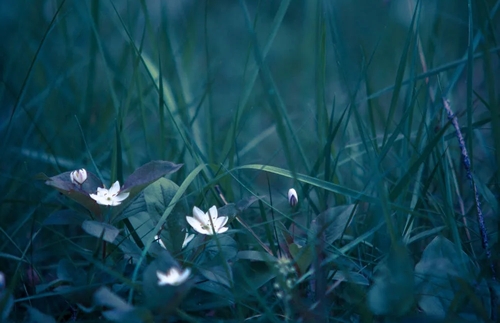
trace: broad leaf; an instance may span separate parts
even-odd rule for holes
[[[148,214],[152,222],[153,228],[160,220],[164,212],[167,208],[172,199],[180,187],[173,182],[165,178],[161,178],[147,187],[142,196],[145,202]],[[163,226],[161,237],[167,249],[172,252],[181,250],[182,243],[184,239],[185,234],[182,230],[186,227],[184,225],[187,206],[184,204],[179,203],[174,208]]]
[[[222,234],[215,236],[211,236],[210,240],[207,244],[203,253],[201,259],[206,259],[206,261],[201,260],[204,262],[214,260],[219,263],[222,260],[228,261],[231,260],[237,256],[238,252],[237,244],[232,237],[226,234]]]
[[[104,240],[108,242],[113,243],[115,239],[119,233],[119,229],[109,224],[101,222],[95,221],[85,220],[82,225],[82,229],[89,234],[95,237],[100,238],[102,235]]]
[[[273,256],[268,253],[254,250],[247,250],[243,251],[239,251],[237,255],[239,259],[244,260],[261,261],[271,263],[277,262],[277,258]]]
[[[95,304],[98,305],[110,308],[122,310],[131,310],[133,307],[124,300],[110,290],[106,287],[101,287],[94,293],[93,298]]]
[[[45,184],[46,184],[55,188],[63,194],[73,200],[82,205],[94,214],[97,215],[101,215],[101,210],[98,204],[88,195],[96,192],[98,187],[102,187],[103,185],[99,178],[90,172],[87,171],[87,180],[81,186],[77,184],[72,183],[70,178],[71,170],[49,178],[45,176]]]
[[[68,171],[58,175],[50,177],[43,175],[45,180],[45,184],[52,186],[59,190],[64,191],[69,191],[73,190],[85,193],[87,194],[96,192],[98,187],[103,187],[103,184],[98,177],[91,172],[87,171],[87,178],[85,182],[81,186],[72,182],[70,175],[73,171]]]
[[[234,265],[234,280],[237,284],[237,288],[234,289],[239,298],[245,299],[247,295],[257,296],[259,292],[258,289],[271,280],[276,277],[276,272],[271,265],[261,262],[255,262],[244,260],[238,260]]]
[[[478,317],[472,313],[478,310],[482,312],[480,318],[488,315],[490,307],[489,298],[489,293],[485,280],[477,280],[478,274],[478,270],[464,251],[458,249],[451,241],[438,235],[425,249],[420,260],[415,267],[415,279],[418,295],[418,303],[423,312],[429,315],[440,317],[444,317],[451,312],[462,312],[461,316],[468,319],[478,320]],[[470,304],[482,304],[483,308],[472,308]],[[460,306],[453,309],[449,307],[458,302]],[[456,299],[456,297],[462,297],[466,295],[466,299]]]
[[[252,197],[245,198],[235,203],[230,203],[219,208],[218,209],[218,215],[221,216],[225,216],[229,218],[229,222],[238,214],[245,210],[258,200],[258,198],[254,196],[250,196]]]
[[[82,285],[86,280],[86,273],[82,268],[77,268],[74,264],[67,259],[61,259],[58,264],[57,275],[58,279],[68,282],[72,283],[75,285]]]
[[[43,222],[44,225],[80,225],[89,218],[81,213],[80,213],[73,210],[69,210],[65,209],[67,210],[62,210],[56,211],[49,215]]]
[[[107,308],[102,313],[106,319],[113,322],[126,323],[142,323],[146,321],[152,321],[152,315],[147,309],[134,307],[121,298],[106,287],[102,287],[94,293],[93,299],[95,305]]]
[[[224,285],[202,278],[203,280],[197,282],[183,305],[188,310],[192,310],[197,311],[207,309],[211,309],[229,306],[234,304],[234,294],[229,288]]]
[[[184,165],[180,164],[175,164],[171,162],[158,160],[159,161],[152,161],[136,169],[126,180],[123,185],[121,189],[123,191],[129,191],[135,188],[144,187],[164,176],[175,172],[180,169]]]
[[[198,271],[207,279],[216,283],[224,285],[230,289],[233,282],[233,277],[231,268],[229,266],[219,265],[220,266],[215,266],[207,268],[198,267]]]
[[[307,245],[303,247],[293,243],[288,246],[289,247],[289,251],[293,258],[296,264],[300,271],[299,276],[303,275],[307,270],[311,263],[313,259],[313,251],[311,245]]]
[[[152,232],[160,218],[179,188],[177,184],[165,178],[161,178],[156,181],[144,189],[142,193],[129,204],[119,217],[113,220],[114,223],[124,219],[128,218],[134,227],[138,235],[142,240],[144,244],[154,240],[154,236],[159,232]],[[184,232],[181,231],[185,226],[185,216],[187,213],[187,204],[184,202],[176,205],[164,225],[160,235],[162,240],[169,251],[174,252],[181,250],[182,243],[184,240]]]
[[[228,204],[223,206],[217,209],[218,217],[225,216],[229,218],[229,222],[240,212],[234,203],[230,203]]]
[[[313,220],[312,227],[313,231],[318,233],[323,232],[324,239],[327,244],[331,244],[337,240],[341,238],[342,234],[349,225],[353,214],[355,205],[340,205],[342,206],[333,207],[328,209],[319,215]]]
[[[143,274],[143,290],[145,303],[147,307],[161,311],[165,315],[175,310],[189,291],[192,284],[192,277],[182,284],[178,286],[164,285],[166,286],[159,286],[158,283],[157,271],[166,272],[173,267],[179,267],[179,265],[165,249],[155,248],[159,251],[157,259],[147,266]]]
[[[105,318],[110,321],[120,323],[136,323],[153,322],[153,317],[151,313],[148,309],[142,308],[135,308],[131,310],[115,310],[117,309],[104,311],[102,313]]]
[[[349,225],[353,215],[355,205],[342,205],[340,206],[332,207],[321,213],[311,221],[312,222],[308,225],[306,215],[296,218],[290,226],[289,232],[293,237],[293,241],[299,245],[305,245],[308,239],[311,241],[320,237],[328,244],[331,244],[340,239],[344,231]]]
[[[0,318],[2,322],[6,321],[7,318],[12,310],[14,303],[14,297],[11,295],[6,296],[5,292],[1,294],[0,295],[0,302],[3,306],[0,310]]]
[[[48,315],[41,312],[35,308],[28,306],[26,306],[28,314],[29,320],[26,322],[33,323],[56,323],[56,321],[53,317]]]
[[[259,200],[262,197],[251,196],[246,198],[245,198],[237,202],[236,203],[236,208],[237,208],[239,212],[241,212],[245,210],[249,207],[255,202]]]
[[[388,315],[398,317],[403,315],[408,312],[414,302],[413,264],[406,248],[403,244],[397,244],[392,246],[388,256],[379,263],[375,269],[374,283],[368,293],[368,305],[375,315]]]
[[[349,271],[350,272],[343,271],[337,270],[339,271],[336,271],[332,279],[335,280],[341,281],[345,281],[356,284],[360,285],[369,286],[369,282],[368,278],[357,272]]]
[[[117,245],[123,253],[124,258],[128,260],[132,260],[132,263],[137,263],[137,262],[141,255],[142,251],[130,238],[127,238],[121,235],[117,235],[119,236],[115,239]]]

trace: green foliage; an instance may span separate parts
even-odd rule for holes
[[[400,317],[408,312],[413,304],[414,293],[413,276],[414,278],[413,265],[406,247],[402,245],[396,245],[391,248],[387,257],[377,264],[374,273],[374,281],[367,296],[369,306],[374,314]]]
[[[34,2],[6,1],[0,3],[0,29],[3,35],[0,53],[0,144],[2,148],[0,214],[0,320],[4,322],[134,322],[493,322],[499,320],[498,254],[500,130],[499,95],[499,1],[315,1],[110,1],[47,0]],[[441,98],[447,99],[458,128],[451,126]],[[286,194],[291,187],[298,192],[298,204],[290,205]],[[72,181],[72,171],[86,169],[84,182]],[[197,232],[185,218],[196,215]],[[465,145],[457,141],[457,130],[463,134]],[[118,180],[119,192],[110,190]],[[203,213],[193,214],[196,205]]]
[[[471,261],[466,253],[456,247],[452,242],[438,235],[428,244],[415,268],[415,276],[416,288],[420,296],[418,301],[419,305],[426,313],[438,317],[445,317],[450,307],[461,313],[470,320],[479,320],[487,318],[491,309],[489,301],[490,296],[486,280],[478,278],[479,272],[475,264]],[[474,305],[479,307],[474,309]]]

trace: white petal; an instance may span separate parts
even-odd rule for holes
[[[99,187],[97,189],[97,195],[100,196],[104,196],[109,194],[107,193],[109,193],[107,189]]]
[[[296,190],[292,188],[290,188],[288,192],[288,198],[289,204],[293,207],[297,204],[298,200],[298,196]]]
[[[186,268],[181,274],[178,278],[177,281],[177,285],[179,285],[186,281],[190,275],[191,274],[191,270],[188,268]]]
[[[190,224],[193,229],[202,234],[209,234],[206,229],[205,230],[202,226],[202,223],[195,218],[194,217],[186,216],[186,221]]]
[[[165,249],[167,249],[165,245],[162,241],[160,237],[158,236],[160,235],[155,235],[154,239],[159,245]]]
[[[83,167],[82,169],[76,170],[72,172],[71,172],[70,176],[71,180],[74,184],[78,184],[81,185],[86,181],[87,177],[87,173],[85,169]]]
[[[219,234],[226,232],[229,228],[227,227],[222,227],[216,232]]]
[[[183,240],[182,248],[185,248],[189,243],[190,242],[192,241],[195,236],[194,234],[190,234],[186,233],[184,241]]]
[[[90,197],[95,200],[98,204],[105,205],[110,205],[110,202],[112,201],[108,201],[107,197],[102,195],[97,194],[89,194]]]
[[[215,205],[211,207],[208,212],[207,212],[212,219],[213,222],[215,222],[215,220],[216,220],[218,216],[218,212],[216,207]],[[208,218],[207,220],[209,220]]]
[[[84,181],[86,181],[88,174],[87,176],[87,171],[83,168],[81,169],[80,169],[78,173],[79,173],[80,176],[83,184]]]
[[[186,269],[181,273],[179,269],[175,267],[173,267],[166,273],[164,273],[160,271],[157,271],[157,276],[159,280],[157,284],[161,286],[164,285],[171,285],[176,286],[181,284],[187,280],[191,272],[189,268]]]
[[[121,202],[122,201],[126,199],[130,194],[129,192],[124,192],[126,193],[121,193],[114,197],[114,199]]]
[[[114,195],[118,194],[118,193],[120,190],[120,186],[119,181],[117,181],[110,187],[109,192],[109,194]]]
[[[206,224],[207,219],[208,221],[208,216],[200,209],[198,207],[194,206],[193,209],[193,214],[194,218],[195,218],[199,221],[204,224]]]
[[[225,226],[228,220],[228,217],[226,216],[222,216],[224,217],[220,217],[219,219],[223,219],[223,221],[222,221],[220,226],[223,227],[221,226]]]
[[[220,217],[215,220],[213,224],[216,232],[219,232],[219,229],[223,227],[227,222],[228,218],[226,217]]]
[[[159,280],[158,283],[159,286],[170,284],[170,277],[169,275],[164,273],[160,271],[157,271],[157,276]]]

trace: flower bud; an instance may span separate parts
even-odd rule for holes
[[[87,177],[87,173],[85,169],[83,167],[82,169],[71,172],[70,176],[71,180],[74,184],[78,184],[81,185],[86,181]]]
[[[298,198],[296,190],[292,188],[290,188],[288,192],[288,198],[289,204],[293,207],[295,207],[298,202]]]

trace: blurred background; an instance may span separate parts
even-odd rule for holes
[[[267,92],[277,90],[291,123],[309,158],[317,153],[317,133],[324,127],[318,119],[334,108],[340,113],[354,98],[361,112],[366,114],[368,107],[366,97],[394,84],[396,74],[415,7],[414,1],[290,1],[268,49],[265,62],[270,71],[275,89],[257,79],[247,98],[245,92],[256,68],[252,36],[241,5],[238,1],[67,1],[39,1],[30,5],[17,1],[2,1],[0,10],[3,45],[0,51],[1,86],[0,91],[3,155],[16,164],[2,163],[2,176],[17,174],[13,169],[23,168],[27,175],[42,170],[52,172],[79,167],[88,163],[84,140],[101,166],[109,165],[110,149],[118,122],[124,145],[125,166],[128,171],[149,160],[177,156],[183,144],[178,132],[191,132],[196,145],[210,163],[226,163],[228,156],[221,153],[232,121],[239,117],[234,145],[243,150],[238,157],[240,163],[282,164],[283,148],[276,132],[276,116],[267,101]],[[416,24],[428,71],[465,57],[468,42],[467,2],[422,1]],[[273,35],[273,22],[283,1],[248,1],[246,5],[261,53]],[[377,94],[370,104],[379,125],[384,124],[392,92]],[[159,111],[159,73],[162,73],[166,108]],[[409,62],[414,68],[413,74],[423,73],[418,57],[410,57]],[[442,82],[454,73],[451,67],[438,74]],[[465,95],[460,81],[453,90],[460,99]],[[493,55],[492,67],[498,68],[498,55]],[[478,78],[479,92],[485,87]],[[257,139],[258,145],[247,145]],[[162,134],[160,118],[164,122]]]

